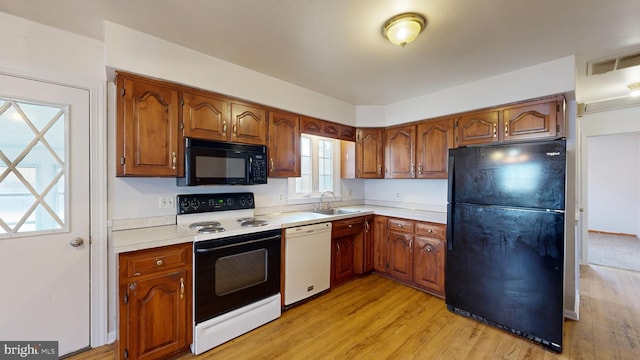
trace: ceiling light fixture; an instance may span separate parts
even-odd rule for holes
[[[629,94],[633,97],[640,97],[640,82],[636,82],[638,83],[633,83],[626,86],[631,90],[631,94]]]
[[[420,14],[408,12],[393,17],[386,22],[382,29],[383,35],[392,43],[403,47],[415,40],[422,31],[426,25],[426,18]]]

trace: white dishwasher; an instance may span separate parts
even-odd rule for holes
[[[329,289],[330,285],[331,263],[331,232],[332,226],[331,222],[289,228],[285,229],[285,276],[284,305],[287,306]]]

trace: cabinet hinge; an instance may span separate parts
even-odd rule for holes
[[[560,105],[558,102],[556,105],[556,112],[560,112]]]
[[[180,101],[180,106],[184,106],[184,98],[181,98]]]
[[[458,126],[458,119],[455,119],[454,122],[454,128],[457,128]]]
[[[125,96],[126,91],[124,87],[122,87],[121,90],[121,96]]]
[[[558,123],[556,126],[556,132],[559,133],[560,131],[560,126]]]
[[[123,355],[123,357],[125,360],[128,359],[128,349],[125,349]]]
[[[180,122],[179,127],[180,130],[183,130],[184,128],[184,122]]]
[[[126,294],[125,293],[124,298],[123,300],[124,304],[128,304],[128,295]]]
[[[125,165],[125,157],[123,156],[121,156],[120,161],[120,165],[123,166]]]

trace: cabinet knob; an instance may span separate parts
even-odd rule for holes
[[[497,124],[494,123],[493,136],[496,137],[497,137]]]
[[[351,227],[354,225],[350,224],[348,226],[349,228],[353,228]]]
[[[227,129],[227,125],[225,120],[223,123],[223,127],[222,132],[223,130],[223,136],[226,136]]]
[[[176,169],[177,157],[176,152],[172,152],[172,169],[174,170]]]
[[[433,249],[431,246],[427,246],[426,249],[426,251],[430,253],[431,251],[432,253]]]
[[[421,163],[418,163],[418,174],[421,175],[423,174],[423,170],[422,165]]]
[[[434,231],[431,229],[427,229],[428,234],[429,233],[432,233]]]
[[[185,290],[184,282],[184,278],[180,278],[180,299],[182,299],[184,298]]]
[[[163,260],[161,259],[156,259],[156,265],[158,266],[162,266],[163,264]]]
[[[272,157],[270,160],[270,171],[273,172],[274,170],[274,162]]]

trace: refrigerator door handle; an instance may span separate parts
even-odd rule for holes
[[[455,160],[454,156],[451,154],[449,155],[448,170],[448,198],[447,200],[449,204],[453,204],[453,199],[455,198],[453,192],[454,192],[454,188],[455,170],[454,166],[455,164]]]
[[[453,216],[452,211],[453,213],[453,204],[448,204],[447,207],[447,217],[446,236],[447,250],[449,251],[453,250],[453,221],[452,223]]]

